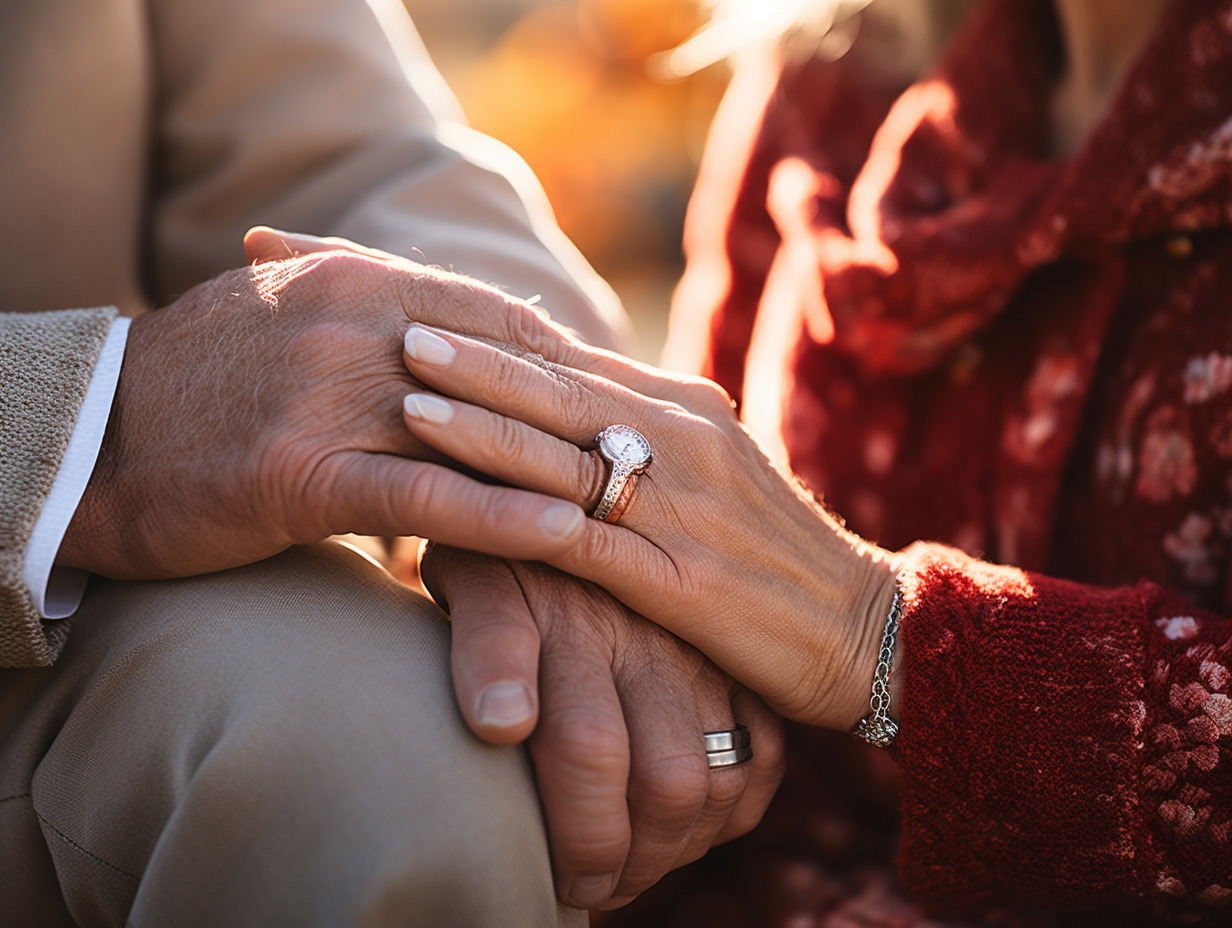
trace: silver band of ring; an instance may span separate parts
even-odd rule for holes
[[[738,766],[749,762],[753,756],[752,748],[747,747],[727,751],[707,752],[708,767],[714,768]]]
[[[749,762],[753,756],[750,733],[746,726],[738,725],[731,729],[702,732],[709,768],[714,768],[738,766]]]
[[[748,729],[742,725],[737,725],[734,729],[704,732],[703,737],[707,753],[727,751],[750,747],[751,739]]]
[[[593,518],[602,521],[606,521],[625,489],[627,483],[634,473],[634,468],[622,463],[613,463],[602,495],[598,504],[592,514]]]

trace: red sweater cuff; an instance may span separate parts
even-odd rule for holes
[[[1162,711],[1203,721],[1202,706],[1178,706],[1172,666],[1159,660],[1191,651],[1201,622],[1188,616],[1158,617],[1184,603],[1151,584],[1119,589],[1094,588],[982,562],[940,545],[918,544],[909,549],[900,579],[904,594],[901,730],[896,747],[904,776],[904,831],[899,863],[903,883],[927,908],[960,915],[1007,903],[1063,908],[1109,905],[1169,893],[1168,874],[1214,847],[1219,835],[1179,835],[1176,819],[1198,810],[1171,794],[1192,787],[1202,757],[1185,755],[1182,773],[1165,784],[1156,776],[1169,745],[1158,745]],[[1228,698],[1202,687],[1209,711],[1219,715]],[[1208,861],[1214,868],[1228,867],[1226,827],[1221,852]],[[1204,878],[1181,873],[1193,893],[1207,885]],[[1175,847],[1176,840],[1197,842],[1190,850]],[[1182,746],[1199,753],[1212,744]]]

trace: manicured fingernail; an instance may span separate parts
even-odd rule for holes
[[[501,682],[489,686],[480,696],[477,706],[477,717],[481,724],[502,727],[509,727],[525,721],[532,715],[533,707],[529,692],[522,684],[511,682]]]
[[[542,511],[540,518],[541,526],[547,535],[558,538],[563,538],[571,534],[585,517],[581,509],[571,503],[557,503],[549,506]]]
[[[450,364],[455,355],[455,349],[449,342],[418,325],[412,325],[405,335],[404,344],[407,354],[414,359],[430,365],[443,366]]]
[[[403,402],[404,410],[408,416],[440,424],[449,422],[454,417],[454,406],[449,402],[441,398],[426,394],[410,394],[405,397]]]
[[[574,883],[570,892],[570,898],[581,907],[590,907],[606,900],[610,895],[612,888],[613,874],[609,873],[598,876],[579,877]]]

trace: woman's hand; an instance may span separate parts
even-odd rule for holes
[[[410,394],[403,415],[413,436],[463,464],[508,483],[575,502],[588,511],[594,508],[607,480],[607,465],[592,448],[597,432],[614,423],[630,424],[648,438],[655,455],[617,525],[588,519],[577,545],[546,560],[556,567],[602,585],[632,609],[686,639],[783,714],[808,723],[849,730],[867,713],[869,690],[884,621],[894,593],[891,555],[847,532],[806,493],[775,469],[741,427],[724,392],[709,381],[669,374],[584,345],[545,324],[520,342],[535,345],[536,356],[417,324],[407,332],[404,359],[414,378],[437,392]]]

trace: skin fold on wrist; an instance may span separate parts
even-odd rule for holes
[[[850,731],[871,711],[869,701],[882,640],[896,591],[897,558],[884,550],[862,542],[861,554],[867,561],[869,573],[864,608],[859,612],[860,646],[856,663],[852,670],[852,709],[840,729]],[[902,644],[900,639],[895,646],[890,683],[891,698],[890,715],[897,720],[901,689],[901,675],[899,671]]]

